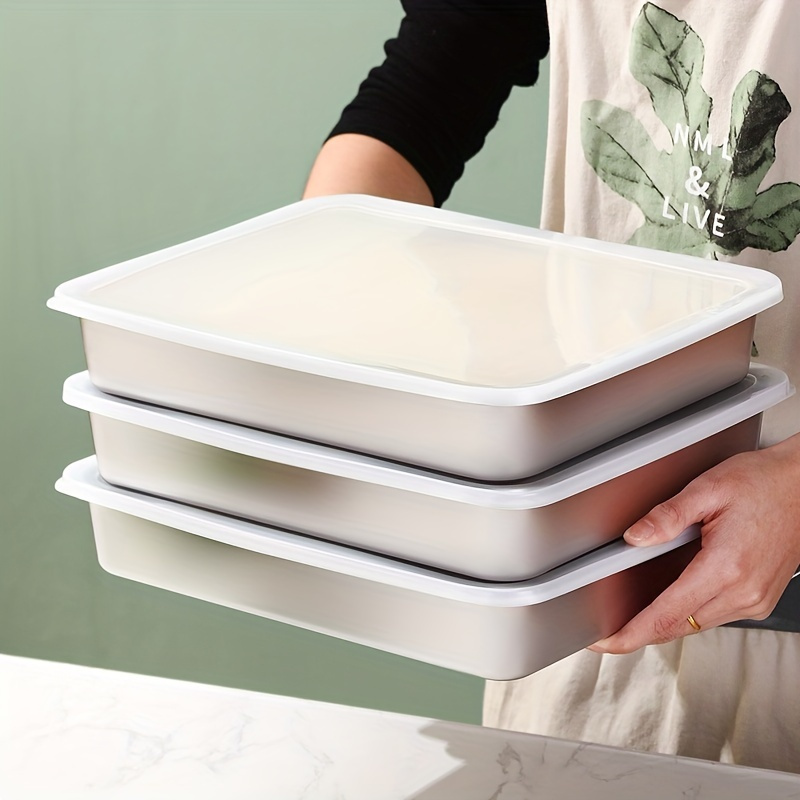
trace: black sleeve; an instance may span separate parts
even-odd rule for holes
[[[480,150],[513,86],[532,86],[538,77],[540,60],[547,54],[549,43],[545,0],[402,0],[405,13],[398,35],[385,44],[386,61],[372,70],[328,137],[344,133],[359,133],[379,139],[403,155],[426,181],[438,206],[444,202],[464,170],[465,163]]]

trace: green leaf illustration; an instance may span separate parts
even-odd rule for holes
[[[588,101],[584,104],[581,125],[581,134],[584,151],[590,163],[601,178],[616,192],[640,207],[648,220],[657,220],[661,218],[664,199],[664,187],[656,183],[655,176],[661,175],[669,163],[664,154],[657,149],[641,124],[630,113],[602,101]]]
[[[735,254],[748,247],[777,252],[788,249],[800,232],[800,185],[793,183],[782,183],[774,185],[757,195],[754,203],[748,211],[746,223],[741,229],[732,231],[723,238],[724,253]]]
[[[633,27],[629,59],[631,73],[649,92],[655,113],[672,134],[679,123],[693,133],[697,130],[703,138],[707,135],[712,102],[701,83],[703,72],[705,52],[702,40],[685,22],[651,3],[646,3],[641,10]],[[705,165],[705,151],[688,148],[681,153],[686,157],[684,167],[694,164]]]
[[[733,160],[726,180],[720,181],[717,186],[718,197],[716,206],[732,209],[749,208],[755,201],[758,187],[775,160],[775,139],[778,128],[791,112],[791,107],[776,82],[759,72],[751,71],[738,84],[733,97],[728,148]]]
[[[734,90],[727,143],[710,141],[709,120],[713,103],[702,85],[705,52],[703,42],[688,24],[652,3],[645,3],[632,29],[630,61],[631,74],[647,89],[655,112],[674,140],[670,151],[658,150],[643,125],[629,112],[599,100],[585,100],[581,113],[581,134],[584,154],[591,167],[612,190],[641,209],[645,220],[629,240],[630,244],[706,256],[735,255],[748,247],[774,252],[787,249],[800,234],[800,184],[785,182],[759,192],[760,185],[776,158],[776,133],[792,109],[776,81],[754,70],[745,75]]]

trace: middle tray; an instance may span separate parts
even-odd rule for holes
[[[89,412],[100,474],[109,483],[488,581],[527,580],[619,537],[629,525],[705,470],[731,455],[757,447],[762,412],[789,396],[793,390],[782,371],[754,364],[742,382],[590,453],[525,482],[486,485],[354,453],[104,394],[82,372],[65,381],[64,402]]]

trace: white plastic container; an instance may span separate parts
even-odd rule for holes
[[[754,364],[750,375],[740,383],[535,479],[513,484],[480,484],[210,419],[109,396],[96,389],[85,372],[70,378],[64,385],[64,402],[89,412],[100,473],[112,484],[309,534],[488,581],[523,581],[613,540],[643,514],[684,487],[692,478],[734,453],[757,448],[762,412],[787,397],[792,390],[783,372]]]
[[[345,196],[305,201],[195,240],[78,278],[60,286],[48,305],[81,318],[89,373],[97,386],[108,392],[485,481],[509,481],[534,475],[742,379],[747,372],[755,314],[781,300],[780,281],[770,273],[725,263],[569,237],[419,206],[369,197]]]
[[[618,541],[532,581],[509,584],[489,584],[436,572],[361,551],[112,487],[98,476],[94,457],[69,466],[55,488],[89,503],[100,565],[112,574],[478,676],[500,680],[525,676],[619,629],[680,574],[697,549],[697,529],[689,529],[673,542],[648,548],[634,548]]]

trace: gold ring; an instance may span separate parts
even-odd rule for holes
[[[694,630],[698,632],[701,630],[701,626],[696,621],[691,614],[687,618],[688,622]]]

